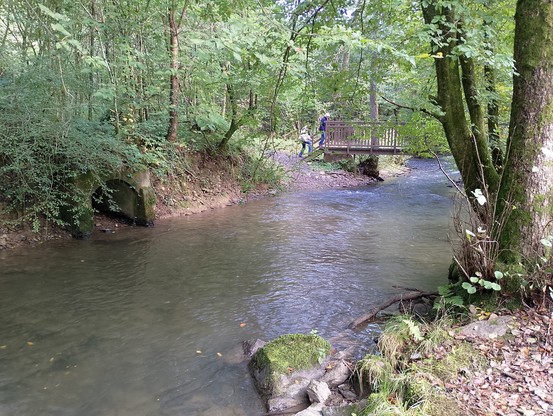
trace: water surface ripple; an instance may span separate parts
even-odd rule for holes
[[[452,190],[433,161],[412,161],[413,174],[369,187],[288,194],[188,217],[158,222],[155,227],[99,236],[90,241],[72,241],[14,253],[0,252],[0,415],[48,416],[225,415],[257,416],[264,412],[240,356],[241,340],[259,338],[267,340],[285,333],[317,331],[340,347],[352,342],[368,345],[379,329],[374,324],[357,334],[344,335],[347,324],[396,291],[394,285],[432,289],[445,282],[451,253],[448,237]]]

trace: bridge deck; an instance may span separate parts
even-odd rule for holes
[[[370,122],[334,121],[329,120],[327,123],[327,137],[324,144],[325,153],[338,154],[398,154],[402,153],[404,143],[398,135],[396,126],[389,123]]]

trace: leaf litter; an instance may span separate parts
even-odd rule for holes
[[[456,379],[451,380],[446,386],[449,395],[453,396],[467,415],[532,416],[553,415],[553,313],[528,309],[513,312],[507,333],[502,337],[472,337],[464,335],[456,335],[457,340],[468,342],[486,359],[487,365],[483,369],[472,374],[464,372],[458,374]]]

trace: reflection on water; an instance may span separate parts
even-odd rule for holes
[[[451,255],[447,237],[452,192],[433,161],[415,161],[412,175],[364,188],[307,192],[269,198],[200,215],[159,222],[156,227],[100,236],[91,241],[73,241],[38,249],[2,255],[0,274],[0,415],[121,415],[258,415],[264,413],[240,355],[240,341],[254,338],[269,339],[290,332],[307,333],[314,329],[340,347],[352,342],[368,344],[379,330],[374,324],[357,334],[345,332],[348,323],[397,290],[394,285],[432,289],[444,282]]]

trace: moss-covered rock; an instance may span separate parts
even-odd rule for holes
[[[269,342],[255,353],[249,363],[249,367],[260,395],[268,403],[272,398],[285,394],[290,386],[294,387],[292,394],[297,401],[304,400],[304,389],[311,378],[316,378],[315,374],[319,376],[325,372],[322,365],[331,351],[331,346],[328,341],[317,335],[287,334],[279,337]]]

